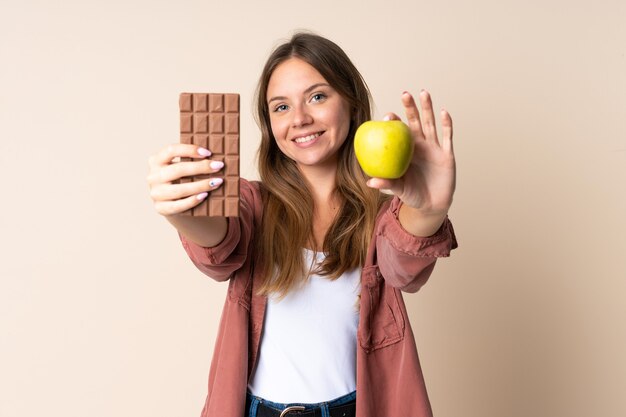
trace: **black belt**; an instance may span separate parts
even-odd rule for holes
[[[312,409],[306,410],[301,406],[292,406],[283,410],[279,410],[268,406],[259,402],[257,410],[257,417],[293,417],[297,416],[302,417],[322,417],[322,409],[319,407]],[[329,407],[329,413],[330,417],[355,417],[356,413],[356,400],[349,403],[337,406]]]

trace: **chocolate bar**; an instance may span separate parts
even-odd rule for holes
[[[239,94],[189,93],[182,93],[179,100],[180,114],[180,142],[184,144],[195,144],[210,150],[212,154],[208,159],[224,162],[224,169],[214,174],[181,178],[180,183],[189,182],[214,177],[222,177],[224,181],[222,185],[209,193],[208,197],[201,203],[182,214],[196,216],[239,216],[239,205],[240,193],[239,189],[240,135],[240,117]],[[183,158],[187,160],[199,160],[190,158]]]

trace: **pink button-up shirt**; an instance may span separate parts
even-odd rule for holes
[[[432,415],[415,343],[401,291],[415,292],[426,282],[433,270],[437,257],[447,257],[457,244],[452,226],[448,218],[434,235],[426,238],[415,237],[402,228],[398,220],[398,214],[401,203],[396,197],[383,206],[378,216],[373,236],[361,276],[361,298],[357,339],[357,392],[356,417],[419,417]],[[259,183],[241,180],[240,218],[228,218],[228,232],[223,241],[216,247],[206,249],[180,236],[183,245],[193,263],[205,274],[217,281],[229,281],[228,294],[224,305],[209,374],[208,393],[201,417],[244,417],[247,386],[258,357],[267,298],[255,294],[261,279],[255,264],[254,236],[261,220],[263,207]]]

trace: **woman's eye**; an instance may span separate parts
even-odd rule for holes
[[[312,96],[312,101],[320,101],[326,98],[326,95],[322,93],[317,93]]]
[[[283,105],[276,106],[274,110],[276,112],[281,112],[287,110],[287,105],[281,104]]]

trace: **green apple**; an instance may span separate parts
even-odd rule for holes
[[[388,121],[368,121],[359,126],[355,134],[354,145],[356,157],[364,172],[371,177],[394,179],[402,177],[408,168],[412,158],[414,145],[410,130],[406,124],[398,120]]]

